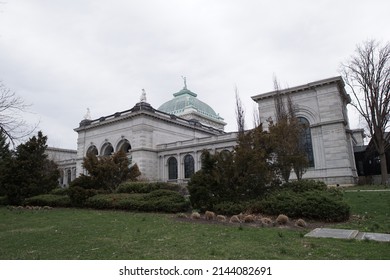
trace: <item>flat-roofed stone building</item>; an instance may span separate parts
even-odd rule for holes
[[[185,82],[184,88],[178,92],[173,94],[173,98],[156,109],[146,101],[146,93],[143,91],[139,102],[131,109],[95,119],[91,119],[88,112],[75,130],[78,134],[77,151],[73,151],[70,158],[57,157],[57,162],[64,171],[62,182],[66,185],[77,176],[85,173],[81,163],[88,152],[92,152],[99,156],[108,156],[120,150],[126,152],[132,164],[137,163],[144,179],[156,181],[186,182],[193,173],[201,169],[201,155],[203,150],[216,151],[233,150],[236,145],[237,133],[233,132],[229,133],[224,132],[225,122],[209,105],[199,100],[196,94],[188,89]],[[343,80],[339,77],[334,77],[279,91],[282,96],[290,96],[297,109],[297,115],[302,123],[308,124],[305,133],[306,150],[310,165],[303,177],[323,181],[329,184],[352,184],[356,182],[357,176],[353,151],[353,132],[349,128],[347,105],[350,99],[344,88]],[[257,95],[252,98],[258,105],[260,119],[266,129],[268,118],[275,118],[275,91]],[[61,155],[59,148],[56,153]]]
[[[334,77],[282,90],[264,93],[251,97],[258,105],[260,121],[267,127],[267,121],[270,117],[275,120],[275,95],[278,94],[285,96],[289,95],[297,110],[296,114],[301,122],[307,124],[307,128],[305,132],[305,146],[310,165],[303,178],[322,180],[328,184],[352,184],[356,183],[357,175],[353,150],[352,135],[353,133],[349,127],[349,123],[347,111],[347,105],[351,100],[344,87],[344,83],[341,77]]]
[[[174,94],[174,98],[156,109],[146,102],[146,96],[144,92],[139,103],[129,110],[91,120],[87,114],[85,118],[75,130],[78,134],[76,168],[77,174],[83,174],[82,160],[90,151],[99,156],[106,156],[121,150],[126,152],[132,163],[137,163],[143,178],[154,181],[171,181],[182,182],[188,180],[192,174],[200,169],[201,153],[205,148],[212,151],[227,150],[232,150],[236,144],[236,133],[225,133],[223,128],[226,124],[220,116],[208,105],[198,99],[196,94],[187,89],[186,85],[182,90]]]

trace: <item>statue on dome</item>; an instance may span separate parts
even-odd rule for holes
[[[146,96],[146,92],[145,89],[142,89],[142,94],[141,95],[140,102],[144,103],[147,102]]]
[[[184,82],[184,88],[182,89],[187,89],[187,84],[186,77],[184,76],[182,76],[182,78]]]
[[[87,111],[85,115],[84,114],[84,119],[87,120],[91,120],[91,117],[90,110],[91,109],[87,108]]]

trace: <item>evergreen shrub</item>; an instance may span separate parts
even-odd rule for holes
[[[85,189],[79,186],[71,186],[69,189],[69,195],[72,206],[78,207],[82,207],[88,198],[96,195],[103,192],[95,189]]]
[[[154,183],[142,182],[123,182],[125,183],[121,183],[116,190],[117,193],[149,193],[152,191],[159,189],[159,187],[158,185]]]
[[[8,204],[8,200],[7,196],[0,196],[0,205],[7,205]]]
[[[228,215],[235,215],[244,212],[248,209],[249,205],[249,203],[239,203],[229,202],[225,201],[227,202],[222,202],[215,205],[212,210],[217,213],[219,214]]]
[[[57,195],[68,195],[69,193],[69,188],[64,188],[58,187],[56,188],[51,191],[50,190],[50,194]]]
[[[296,192],[303,192],[311,190],[316,190],[325,191],[328,189],[327,185],[323,182],[322,181],[308,180],[298,180],[294,181],[290,181],[286,183],[280,185],[280,189],[290,190]]]
[[[97,183],[92,177],[88,176],[81,174],[83,175],[81,175],[73,180],[70,184],[69,187],[69,189],[76,186],[85,189],[98,189],[102,188],[101,184]]]
[[[131,194],[125,193],[99,194],[86,199],[85,206],[98,209],[117,209],[134,211],[155,212],[164,212],[171,213],[184,212],[189,209],[189,202],[185,200],[183,196],[174,191],[166,190],[156,190],[149,193],[135,193]]]
[[[276,191],[260,201],[260,202],[253,205],[252,210],[258,212],[270,215],[278,215],[281,213],[293,218],[305,218],[330,222],[338,222],[348,220],[350,213],[350,206],[342,200],[342,193],[331,190],[311,190],[295,192],[293,190],[284,190]]]
[[[117,193],[149,193],[156,190],[162,189],[174,191],[184,194],[186,193],[186,188],[181,186],[177,184],[168,183],[164,182],[144,182],[138,181],[136,182],[132,181],[128,181],[120,184],[116,190]]]
[[[24,204],[24,205],[39,206],[63,207],[68,207],[72,204],[71,203],[69,196],[65,195],[46,194],[40,195],[39,195],[25,199]]]

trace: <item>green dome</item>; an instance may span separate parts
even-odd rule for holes
[[[203,102],[197,99],[197,95],[189,90],[185,87],[180,91],[174,94],[174,98],[171,100],[166,102],[159,107],[158,110],[171,114],[180,116],[185,110],[192,109],[196,111],[200,114],[216,120],[223,120],[210,106]]]

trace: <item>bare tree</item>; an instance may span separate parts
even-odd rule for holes
[[[342,63],[341,69],[345,82],[351,90],[354,97],[352,104],[367,123],[369,135],[372,139],[380,158],[381,172],[381,183],[386,185],[387,179],[387,165],[385,153],[389,146],[390,134],[385,132],[388,127],[389,116],[390,112],[390,44],[389,42],[382,46],[380,43],[374,40],[369,40],[357,46],[355,53],[346,63]]]
[[[23,138],[32,133],[36,129],[30,127],[22,117],[21,113],[25,112],[29,106],[24,103],[24,101],[8,88],[4,84],[0,83],[0,130],[9,140],[11,142],[15,145],[15,141]]]
[[[241,100],[239,96],[238,88],[236,87],[235,88],[236,109],[235,112],[236,114],[236,118],[238,129],[239,134],[242,134],[245,130],[245,113]]]
[[[307,169],[308,163],[307,157],[302,142],[302,138],[303,128],[296,116],[297,109],[292,100],[289,94],[282,94],[281,89],[276,77],[274,77],[274,85],[275,93],[274,97],[276,122],[269,118],[269,130],[273,141],[275,156],[275,166],[279,171],[284,181],[288,182],[292,168],[293,168],[297,178],[299,181]],[[284,100],[286,100],[286,105]]]

